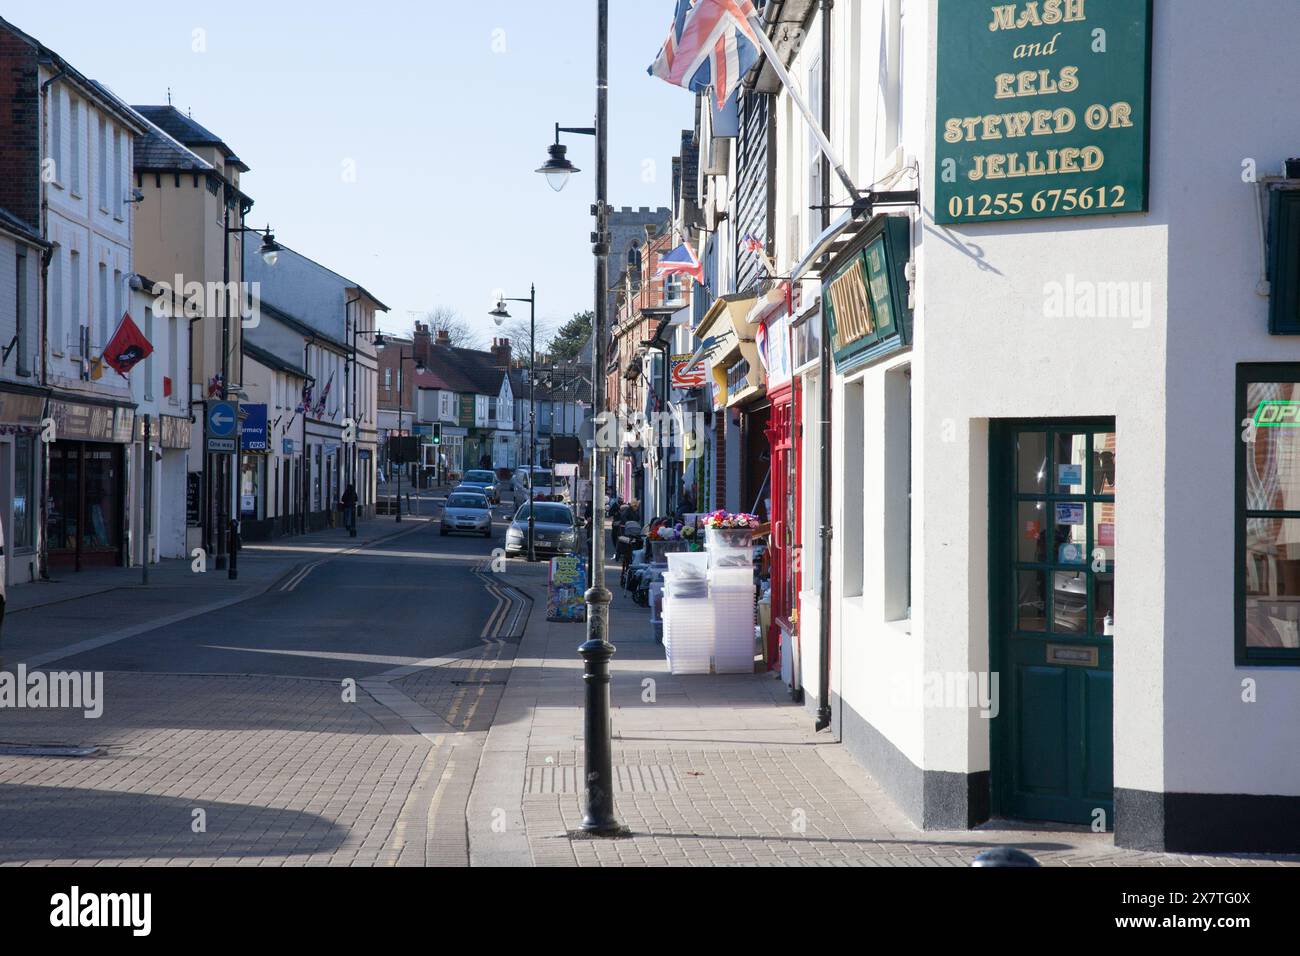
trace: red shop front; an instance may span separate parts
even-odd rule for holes
[[[798,622],[800,515],[799,449],[801,412],[799,390],[794,387],[791,358],[789,308],[784,289],[778,289],[780,305],[763,317],[759,337],[760,355],[765,363],[767,375],[767,394],[771,404],[766,433],[770,452],[771,530],[769,541],[771,620],[765,636],[769,668],[778,667],[783,634],[793,639]]]

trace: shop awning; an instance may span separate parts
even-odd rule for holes
[[[697,339],[713,338],[714,346],[709,355],[712,377],[715,384],[715,406],[731,406],[764,395],[766,385],[766,374],[760,358],[753,328],[748,324],[748,316],[759,300],[756,295],[728,295],[717,298],[696,329]]]

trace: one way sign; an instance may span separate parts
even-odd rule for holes
[[[232,453],[237,451],[239,411],[237,403],[226,401],[214,401],[207,404],[205,420],[206,450],[210,453]]]

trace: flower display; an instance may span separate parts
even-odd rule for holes
[[[705,516],[703,520],[704,527],[712,529],[752,529],[758,527],[759,521],[758,516],[748,513],[731,513],[724,510],[718,510]]]

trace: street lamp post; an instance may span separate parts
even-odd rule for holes
[[[215,535],[216,551],[215,566],[219,571],[226,563],[222,548],[222,527],[227,526],[226,551],[229,555],[228,578],[233,580],[238,578],[237,557],[237,529],[240,516],[240,486],[242,482],[242,437],[237,423],[236,428],[233,477],[224,473],[231,469],[227,455],[222,455],[215,470],[222,473],[218,480],[223,488],[217,498],[218,506],[217,526]],[[240,224],[230,225],[229,185],[227,186],[223,214],[223,287],[221,377],[220,389],[223,402],[229,398],[230,359],[231,352],[230,301],[230,239],[233,234],[260,233],[264,236],[259,251],[268,267],[276,266],[281,249],[269,226],[260,230],[243,225],[242,218],[248,207],[241,205]],[[230,510],[228,524],[224,513],[228,503]],[[241,283],[244,275],[243,260],[241,247]]]
[[[399,394],[398,425],[399,449],[404,423],[404,395],[402,378],[404,363],[408,361],[412,362],[417,372],[424,370],[424,362],[412,353],[408,353],[403,347],[398,348],[397,389]],[[397,467],[396,513],[395,522],[401,523],[401,478],[402,466]],[[376,333],[373,343],[377,352],[382,352],[388,344],[381,331]]]
[[[510,317],[506,305],[510,301],[530,303],[529,409],[530,429],[528,483],[528,562],[536,561],[534,544],[535,522],[534,492],[536,457],[536,414],[535,391],[536,380],[535,367],[536,346],[535,339],[535,307],[536,301],[535,284],[531,284],[529,298],[516,298],[502,297],[490,313],[495,322],[499,326]]]
[[[608,304],[609,209],[607,204],[608,88],[608,0],[597,0],[597,37],[596,126],[592,129],[556,128],[556,144],[549,149],[550,159],[539,170],[557,192],[576,170],[566,159],[558,141],[561,131],[595,136],[596,140],[595,229],[592,248],[595,260],[593,350],[592,549],[592,583],[585,596],[587,607],[587,639],[578,650],[584,661],[585,707],[584,732],[586,805],[581,829],[597,835],[614,835],[622,830],[615,817],[613,792],[609,662],[616,649],[607,639],[611,593],[605,586],[603,522],[604,496],[600,426],[605,412],[604,374]]]

